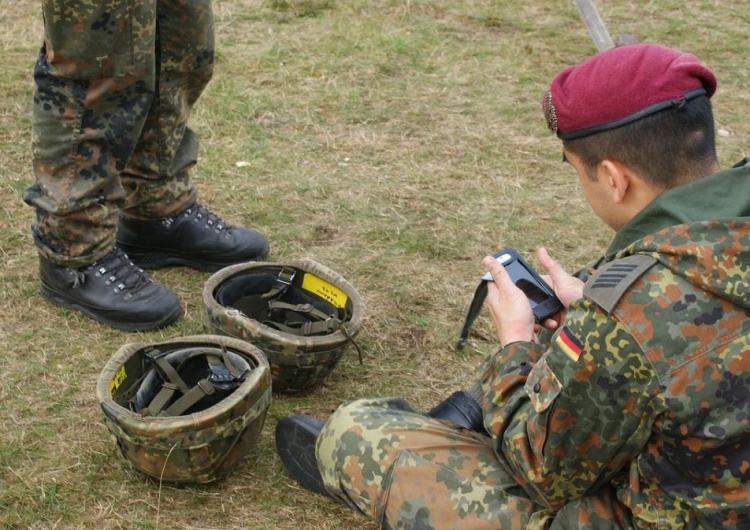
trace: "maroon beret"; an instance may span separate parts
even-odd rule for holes
[[[705,94],[709,99],[716,90],[716,80],[712,72],[702,65],[694,55],[661,46],[645,44],[634,44],[609,49],[593,56],[580,64],[565,69],[555,77],[542,104],[548,127],[562,139],[574,139],[622,126],[672,106],[679,106],[688,100]]]

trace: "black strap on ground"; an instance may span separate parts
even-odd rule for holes
[[[460,350],[464,348],[470,331],[471,326],[480,312],[482,308],[488,292],[487,281],[482,280],[477,287],[470,303],[463,326],[461,330],[456,348]]]

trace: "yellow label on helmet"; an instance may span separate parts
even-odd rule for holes
[[[109,391],[110,397],[114,397],[115,392],[122,383],[127,377],[126,371],[124,366],[121,366],[113,378],[108,387]]]
[[[338,308],[344,308],[349,298],[342,290],[312,274],[306,273],[303,278],[302,284],[302,288],[319,296]]]

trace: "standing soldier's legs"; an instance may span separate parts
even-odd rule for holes
[[[340,407],[328,421],[318,437],[316,455],[323,481],[329,493],[387,528],[433,528],[512,529],[543,528],[551,515],[540,506],[532,502],[496,460],[489,437],[453,427],[415,411],[403,399],[385,398],[359,401]]]
[[[213,23],[210,0],[114,0],[104,3],[93,0],[43,0],[45,38],[34,73],[36,82],[33,111],[33,162],[37,182],[25,192],[24,200],[36,208],[36,220],[32,230],[40,255],[41,294],[56,304],[75,309],[109,326],[130,331],[154,329],[169,324],[181,315],[181,305],[176,296],[131,262],[137,261],[144,266],[185,265],[211,271],[230,264],[266,257],[269,243],[258,232],[229,226],[197,203],[186,172],[197,160],[197,138],[185,127],[190,110],[210,78],[213,65]],[[125,209],[135,217],[120,217],[120,210]]]
[[[212,76],[214,64],[214,28],[211,0],[158,0],[156,30],[156,92],[134,151],[121,175],[122,182],[127,192],[127,198],[123,211],[128,216],[151,220],[171,216],[182,211],[195,200],[195,193],[187,171],[196,164],[198,153],[198,137],[187,126],[191,111]]]
[[[217,216],[196,202],[196,195],[189,177],[189,170],[195,165],[198,155],[198,137],[187,125],[191,110],[212,76],[214,61],[214,25],[211,0],[158,0],[156,32],[156,93],[135,150],[121,176],[127,195],[118,233],[118,243],[136,263],[147,268],[180,265],[211,271],[236,263],[266,258],[269,248],[267,240],[259,232],[227,225]]]
[[[114,245],[119,209],[126,197],[119,179],[140,135],[154,95],[154,49],[156,0],[109,2],[104,3],[93,0],[43,0],[45,39],[34,70],[35,88],[33,102],[32,153],[36,184],[28,189],[23,199],[38,211],[32,233],[42,256],[55,263],[75,267],[89,264],[108,254]]]
[[[120,250],[114,249],[119,209],[126,199],[120,178],[140,134],[154,95],[154,72],[155,0],[99,2],[95,0],[43,0],[45,39],[34,70],[35,88],[33,103],[32,154],[36,183],[26,190],[24,200],[37,210],[32,232],[39,251],[41,294],[57,305],[77,310],[109,326],[130,331],[150,330],[169,324],[181,315],[181,304],[174,294],[132,264]]]

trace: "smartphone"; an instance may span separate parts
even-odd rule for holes
[[[537,322],[542,322],[564,308],[552,289],[526,261],[513,249],[505,249],[494,255],[498,262],[503,265],[516,286],[523,291],[531,304],[533,313]],[[493,281],[488,271],[482,278],[483,281]]]
[[[550,287],[522,257],[513,249],[505,249],[493,255],[506,269],[514,283],[518,287],[524,292],[531,305],[534,316],[537,322],[541,322],[562,310],[563,306]],[[493,280],[488,271],[482,278],[477,287],[469,306],[456,348],[460,351],[465,346],[472,324],[482,309],[487,293],[487,284]]]

